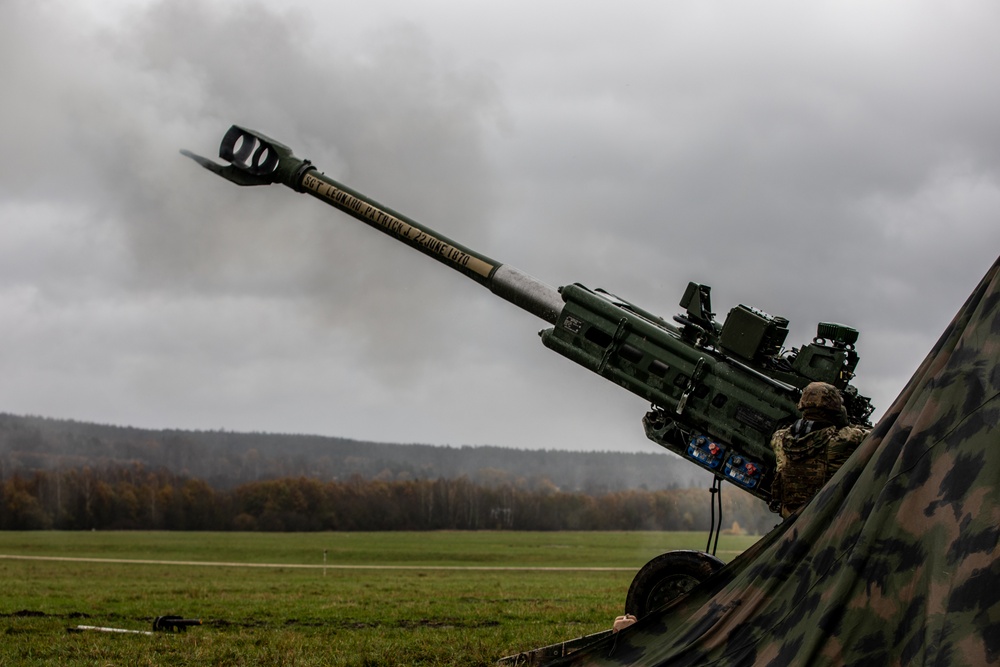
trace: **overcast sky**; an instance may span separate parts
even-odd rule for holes
[[[792,320],[788,345],[807,343],[821,320],[846,323],[861,330],[857,385],[883,413],[1000,251],[1000,6],[994,2],[620,2],[614,3],[405,1],[315,2],[4,0],[0,3],[0,318],[0,411],[142,427],[307,433],[399,442],[653,451],[639,424],[647,404],[544,348],[536,335],[545,323],[492,296],[487,290],[309,197],[283,187],[237,188],[178,154],[182,147],[214,158],[224,132],[235,122],[275,137],[334,177],[441,233],[556,286],[575,282],[602,288],[670,318],[689,280],[710,284],[718,314],[742,302]]]

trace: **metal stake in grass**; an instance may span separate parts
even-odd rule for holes
[[[118,628],[83,625],[79,625],[67,628],[67,631],[72,632],[94,631],[112,633],[134,634],[147,635],[153,635],[153,632]]]

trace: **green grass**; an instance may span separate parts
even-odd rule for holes
[[[486,665],[505,655],[606,629],[621,609],[632,575],[648,559],[668,549],[705,547],[705,533],[442,532],[428,533],[309,533],[305,534],[120,532],[109,533],[0,532],[0,554],[49,557],[271,564],[265,567],[170,565],[76,561],[0,559],[0,667],[23,665]],[[66,628],[80,624],[146,630],[155,616],[169,614],[201,618],[205,625],[182,634],[118,635],[94,632],[68,633]],[[726,560],[751,544],[756,538],[723,536],[719,554]],[[613,571],[433,569],[441,566],[463,568],[623,568]],[[338,569],[334,565],[425,566],[429,569]]]

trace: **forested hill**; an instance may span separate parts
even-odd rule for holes
[[[324,481],[346,480],[354,476],[391,481],[466,477],[477,484],[512,483],[525,489],[553,485],[561,490],[599,493],[632,489],[656,490],[708,485],[708,474],[650,443],[650,453],[574,452],[525,450],[486,446],[459,447],[368,442],[321,436],[211,431],[154,430],[0,413],[0,478],[40,470],[116,467],[139,464],[148,469],[165,469],[176,474],[202,479],[218,489],[259,480],[304,476]]]

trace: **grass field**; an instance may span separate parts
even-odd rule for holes
[[[485,532],[347,533],[0,532],[0,666],[37,665],[487,665],[504,655],[606,629],[621,609],[632,575],[650,558],[669,549],[705,549],[706,533]],[[202,619],[203,625],[185,633],[146,635],[93,632],[69,633],[66,628],[82,625],[148,630],[154,617],[170,614]],[[718,555],[727,561],[754,542],[754,537],[722,536]]]

